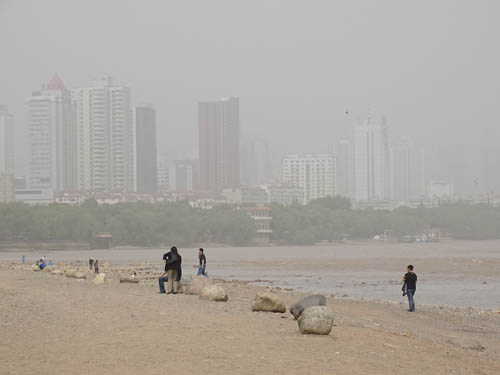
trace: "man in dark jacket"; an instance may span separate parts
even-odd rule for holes
[[[414,268],[413,265],[408,265],[407,270],[408,272],[404,275],[403,280],[403,295],[407,295],[409,303],[409,312],[413,312],[415,310],[414,295],[416,291],[417,275],[413,272]]]
[[[178,249],[174,246],[168,254],[167,252],[167,259],[165,267],[165,270],[167,273],[168,282],[167,287],[167,294],[177,294],[178,283],[182,276],[182,270],[181,266],[182,262],[182,256],[178,253]]]

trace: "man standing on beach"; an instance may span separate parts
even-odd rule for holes
[[[199,252],[199,266],[197,275],[200,275],[207,276],[206,271],[206,257],[204,253],[204,249],[200,247]]]
[[[410,263],[407,268],[408,272],[404,275],[403,280],[403,297],[406,293],[409,303],[409,312],[413,312],[415,310],[414,295],[416,291],[417,275],[413,272],[414,268]]]
[[[166,263],[165,269],[167,272],[168,281],[167,288],[167,294],[177,294],[178,281],[180,281],[182,274],[182,267],[181,269],[182,258],[175,246],[171,248],[170,254]]]
[[[89,267],[91,271],[93,268],[94,263],[94,259],[91,257],[89,257]]]

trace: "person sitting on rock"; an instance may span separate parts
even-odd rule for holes
[[[40,270],[43,270],[47,265],[45,261],[45,259],[41,259],[39,263],[39,266]]]
[[[171,252],[168,252],[163,255],[163,259],[165,263],[165,271],[159,278],[159,289],[160,289],[159,293],[162,294],[166,294],[164,283],[168,281],[168,277],[167,272],[168,272],[167,267],[167,263],[169,258],[171,254]]]

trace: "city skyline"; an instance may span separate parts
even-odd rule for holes
[[[240,112],[243,139],[264,138],[272,151],[274,165],[279,164],[279,157],[290,153],[327,152],[340,140],[349,136],[358,119],[366,117],[369,107],[376,109],[374,116],[387,115],[394,138],[408,136],[425,149],[430,178],[454,180],[458,193],[500,191],[500,176],[490,172],[500,160],[497,126],[500,115],[497,103],[500,76],[497,71],[500,60],[497,48],[500,31],[494,15],[499,13],[500,3],[489,1],[470,3],[445,0],[438,3],[420,2],[406,6],[391,0],[365,4],[320,2],[314,8],[299,2],[280,2],[224,3],[224,12],[218,12],[219,6],[197,1],[194,6],[182,3],[151,3],[148,20],[136,18],[139,4],[123,7],[117,1],[70,4],[63,1],[51,0],[50,3],[4,1],[0,10],[0,38],[6,58],[0,76],[0,100],[16,118],[16,146],[18,174],[24,175],[28,161],[23,143],[28,129],[24,105],[25,96],[58,71],[67,87],[85,87],[89,78],[97,72],[107,72],[132,91],[134,104],[154,103],[158,116],[159,150],[167,150],[172,160],[186,158],[185,154],[196,149],[196,106],[198,101],[224,96],[242,97]],[[109,30],[109,21],[118,6],[122,11],[120,17]],[[464,168],[457,168],[457,157],[465,162]],[[90,19],[93,27],[87,28]]]
[[[206,155],[201,168],[198,159],[165,161],[157,162],[156,111],[151,105],[134,106],[130,98],[132,91],[127,87],[114,85],[112,77],[107,75],[96,75],[85,88],[67,88],[56,73],[49,82],[27,99],[31,122],[32,135],[30,139],[32,159],[28,176],[28,188],[51,189],[56,192],[71,191],[159,193],[164,194],[175,187],[168,182],[174,177],[176,190],[185,192],[203,190],[216,194],[227,188],[246,186],[282,184],[291,188],[304,187],[304,177],[291,178],[287,163],[290,155],[282,155],[282,178],[273,179],[269,148],[264,140],[246,140],[240,138],[239,98],[223,98],[219,100],[199,102],[199,155]],[[350,138],[340,140],[331,154],[332,164],[331,188],[322,187],[318,192],[303,190],[303,202],[326,196],[340,195],[362,202],[398,201],[402,203],[416,201],[426,196],[431,196],[432,186],[448,184],[455,193],[456,187],[452,179],[445,177],[432,179],[426,175],[423,149],[415,145],[410,137],[398,137],[389,141],[387,118],[383,115],[380,120],[374,120],[370,114],[360,125],[356,125]]]

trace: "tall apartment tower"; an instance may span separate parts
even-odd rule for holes
[[[121,86],[114,86],[110,76],[104,75],[92,80],[89,87],[73,89],[72,94],[73,100],[76,106],[77,118],[78,188],[83,191],[114,191],[129,192],[134,190],[134,141],[131,117],[130,94],[129,88]]]
[[[132,111],[133,128],[135,141],[134,143],[135,171],[135,185],[134,190],[139,193],[155,194],[158,192],[157,175],[157,142],[156,133],[156,110],[149,106],[142,106],[140,107],[135,107]]]
[[[225,188],[234,188],[240,186],[240,140],[239,117],[239,99],[233,97],[207,102],[200,102],[198,108],[199,138],[199,152],[200,186],[202,190],[218,193]]]
[[[336,194],[346,197],[352,198],[353,182],[353,177],[354,179],[353,170],[354,168],[352,148],[351,142],[345,139],[339,141],[335,151],[336,161]]]
[[[157,167],[157,179],[158,193],[163,194],[167,194],[170,190],[170,162],[167,154],[163,153],[160,153],[158,162]]]
[[[391,199],[401,202],[408,202],[417,199],[425,194],[425,184],[424,157],[423,150],[417,148],[409,138],[405,137],[399,139],[392,144],[391,151],[391,176],[392,182],[391,186],[392,190],[391,195]]]
[[[199,183],[199,169],[198,160],[174,160],[175,170],[175,174],[176,190],[181,192],[197,190]]]
[[[287,155],[283,160],[283,183],[303,188],[303,203],[306,204],[310,201],[315,199],[334,196],[336,193],[335,182],[336,168],[335,157],[331,154],[308,154],[304,155]]]
[[[241,150],[241,182],[245,185],[260,185],[268,183],[271,179],[271,160],[269,148],[267,142],[260,140],[254,140],[243,144]]]
[[[0,175],[14,175],[15,170],[14,131],[14,119],[13,115],[9,113],[7,107],[3,105],[0,105]]]
[[[375,123],[369,116],[368,119],[361,125],[355,127],[354,142],[355,193],[354,198],[358,201],[382,201],[390,199],[390,170],[388,136],[386,122],[384,117],[380,123]]]
[[[50,189],[56,191],[68,191],[76,189],[76,163],[77,159],[76,150],[76,142],[77,138],[74,106],[72,104],[70,92],[65,87],[57,73],[46,86],[45,84],[40,91],[33,92],[31,96],[26,99],[28,114],[30,155],[29,160],[29,173],[28,184],[31,189]]]

